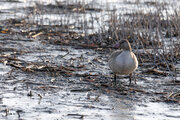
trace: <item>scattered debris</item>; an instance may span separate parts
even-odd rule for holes
[[[17,108],[20,99],[24,99],[23,95],[24,91],[32,102],[26,101],[22,103],[26,106],[38,101],[38,107],[33,107],[33,112],[40,113],[44,112],[52,115],[62,113],[67,117],[71,117],[77,119],[84,119],[85,115],[78,111],[73,114],[68,114],[69,110],[65,106],[71,106],[94,111],[94,109],[103,110],[103,114],[113,110],[108,105],[115,104],[111,101],[122,101],[123,105],[129,106],[132,104],[125,101],[138,102],[152,100],[155,102],[180,103],[180,94],[179,89],[180,85],[179,78],[179,68],[176,67],[180,60],[180,44],[178,43],[180,19],[176,13],[164,19],[162,12],[159,8],[163,9],[167,4],[159,5],[162,3],[149,1],[148,2],[140,3],[149,6],[158,7],[157,12],[146,12],[128,13],[124,15],[127,19],[122,16],[117,14],[117,9],[109,10],[106,17],[110,16],[106,21],[102,21],[97,14],[96,18],[93,13],[101,13],[102,9],[83,3],[71,4],[63,4],[66,2],[59,2],[52,4],[42,4],[36,3],[35,6],[26,7],[15,9],[19,11],[23,10],[28,16],[21,18],[16,17],[0,21],[0,65],[9,67],[10,71],[8,73],[1,75],[1,87],[3,97],[0,101],[3,99],[2,109],[2,113],[9,117],[13,116],[15,111],[18,115],[19,120],[25,112],[26,107]],[[118,86],[114,86],[107,66],[108,56],[114,48],[113,45],[120,39],[127,39],[131,42],[133,50],[138,57],[139,64],[138,79],[137,85],[129,87],[126,83],[126,77],[118,78],[119,82]],[[171,77],[170,75],[177,78],[169,82],[163,81],[164,77]],[[59,16],[52,20],[48,18],[51,14]],[[14,108],[10,109],[9,104],[12,97]],[[98,32],[95,31],[94,23],[98,23]],[[86,15],[93,18],[85,19]],[[86,32],[91,29],[94,33]],[[89,92],[96,94],[91,96]],[[165,42],[170,40],[170,44]],[[100,118],[98,112],[96,115]],[[158,76],[162,76],[160,80]],[[71,17],[76,18],[71,20]],[[27,112],[32,113],[31,110]],[[83,19],[78,18],[83,17]]]
[[[141,72],[143,73],[141,74],[149,74],[156,75],[167,76],[168,74],[168,73],[161,71],[157,69],[149,69]]]
[[[18,113],[18,118],[22,117],[20,115],[21,112],[22,114],[23,110],[16,110],[17,115]]]
[[[32,91],[30,90],[28,94],[27,95],[27,96],[32,97],[33,95],[32,96]]]
[[[9,109],[7,107],[5,110],[6,115],[4,116],[8,116],[9,112]]]
[[[68,114],[66,115],[77,119],[83,119],[84,117],[84,115],[78,114]]]
[[[87,92],[92,90],[90,89],[73,89],[69,91],[73,92]]]

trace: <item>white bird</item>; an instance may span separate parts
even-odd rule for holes
[[[138,66],[138,62],[137,58],[133,52],[132,51],[131,45],[130,44],[128,40],[121,40],[117,45],[116,43],[116,47],[117,47],[123,50],[120,50],[114,51],[110,56],[108,61],[110,69],[113,71],[114,75],[114,81],[116,86],[116,76],[117,74],[124,75],[129,75],[129,85],[131,85],[131,81],[132,73],[136,70]],[[136,84],[136,79],[135,82]]]

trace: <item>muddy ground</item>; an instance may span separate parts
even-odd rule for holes
[[[14,120],[18,119],[29,120],[33,119],[40,120],[74,120],[78,119],[91,120],[138,120],[145,119],[149,120],[156,119],[168,119],[175,120],[180,118],[180,109],[179,105],[180,101],[180,61],[178,52],[174,58],[176,62],[173,66],[170,62],[168,68],[164,67],[164,63],[157,63],[158,67],[153,67],[153,62],[147,58],[152,56],[153,54],[147,54],[140,52],[144,46],[150,47],[150,43],[142,45],[139,45],[139,50],[134,51],[137,55],[140,63],[139,67],[135,74],[138,83],[128,87],[128,76],[118,76],[118,82],[117,86],[113,86],[113,78],[112,73],[107,64],[108,57],[114,49],[113,46],[114,41],[112,41],[113,37],[106,36],[106,32],[100,33],[87,34],[80,31],[86,28],[66,25],[40,25],[39,23],[29,22],[26,17],[20,18],[8,18],[5,20],[2,19],[0,23],[0,78],[0,119],[5,119]],[[97,15],[104,9],[79,6],[75,5],[66,6],[66,12],[73,13],[97,12]],[[45,12],[51,12],[52,7],[57,7],[49,4],[45,5],[36,4],[37,8],[42,9],[47,8]],[[130,40],[134,38],[133,34],[123,35],[128,38],[135,50],[135,43]],[[34,9],[33,7],[27,7],[26,12],[32,13]],[[7,4],[20,4],[17,1],[9,2],[8,0]],[[63,10],[64,6],[58,3],[58,8]],[[150,2],[145,4],[157,5],[156,3]],[[15,9],[22,12],[22,8]],[[101,36],[104,41],[99,41]],[[59,14],[65,14],[62,10]],[[5,13],[1,10],[3,17]],[[54,10],[55,14],[58,11]],[[121,35],[122,31],[118,34]],[[9,11],[9,9],[4,11]],[[129,4],[133,3],[125,3]]]

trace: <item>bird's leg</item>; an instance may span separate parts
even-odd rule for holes
[[[137,85],[136,80],[137,82],[135,74],[133,75],[134,77],[135,85],[136,83]]]
[[[114,73],[114,83],[116,87],[116,73]]]
[[[131,84],[132,73],[130,73],[129,76],[129,87]]]

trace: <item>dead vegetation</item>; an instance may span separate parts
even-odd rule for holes
[[[180,56],[179,45],[179,32],[180,30],[179,25],[180,21],[177,10],[173,15],[167,17],[159,11],[154,13],[150,12],[145,14],[146,13],[133,13],[128,15],[128,19],[123,19],[122,15],[118,15],[114,12],[112,12],[107,23],[108,30],[100,29],[100,33],[87,34],[85,33],[79,33],[72,30],[76,28],[74,25],[72,26],[68,24],[52,25],[42,25],[34,23],[28,22],[29,17],[22,19],[12,19],[4,21],[1,21],[1,24],[5,24],[7,26],[4,28],[2,28],[1,33],[8,34],[20,34],[28,38],[32,38],[42,40],[51,44],[62,45],[67,45],[85,48],[100,48],[107,49],[112,48],[112,45],[120,39],[127,39],[131,42],[132,46],[135,50],[140,62],[141,67],[144,62],[149,62],[153,63],[153,67],[159,66],[160,70],[165,70],[174,71],[175,67],[174,66],[178,61]],[[90,10],[94,8],[86,8],[86,5],[76,4],[78,5],[66,5],[57,2],[56,5],[44,5],[36,4],[35,8],[39,11],[55,8],[66,10],[66,9],[70,12],[74,12],[74,9],[78,8],[79,9]],[[138,49],[142,49],[144,51],[139,53]],[[156,4],[154,3],[145,3],[148,4]],[[17,31],[18,28],[22,31]],[[100,10],[93,10],[100,12]],[[77,11],[82,12],[81,10]]]
[[[38,13],[39,11],[42,14],[49,13],[53,14],[51,13],[60,13],[58,12],[63,11],[63,13],[71,12],[84,13],[89,11],[90,12],[100,12],[103,10],[100,8],[95,8],[87,4],[83,4],[79,3],[75,4],[68,4],[61,2],[56,1],[56,4],[52,4],[44,5],[36,3],[35,9],[36,8]]]
[[[30,20],[30,15],[22,19],[11,19],[0,22],[1,25],[5,25],[1,29],[0,33],[4,35],[20,35],[28,39],[38,40],[45,44],[62,45],[66,45],[71,46],[77,48],[89,49],[93,49],[99,52],[103,52],[105,54],[109,53],[113,49],[113,44],[117,42],[120,39],[128,39],[131,43],[137,56],[140,63],[140,68],[149,68],[141,72],[141,74],[155,75],[164,77],[170,75],[174,80],[179,71],[176,70],[176,65],[180,59],[180,44],[179,40],[180,30],[180,21],[179,16],[177,11],[174,12],[174,14],[167,17],[160,12],[162,11],[155,12],[143,13],[139,12],[130,14],[123,15],[119,15],[114,11],[110,14],[109,19],[102,24],[108,28],[100,27],[100,28],[98,33],[87,33],[85,29],[88,28],[85,23],[88,21],[81,22],[80,21],[81,25],[77,26],[68,22],[62,22],[58,24],[53,25],[42,25],[43,21],[40,23]],[[139,92],[145,94],[150,94],[146,90],[132,88],[128,89],[127,88],[113,89],[107,83],[99,82],[100,78],[97,78],[98,75],[94,75],[90,73],[80,74],[75,72],[80,71],[86,68],[86,66],[54,66],[50,64],[38,63],[29,62],[23,61],[15,57],[1,55],[0,58],[1,58],[0,62],[4,64],[9,65],[13,67],[21,70],[24,72],[45,72],[49,73],[53,72],[57,75],[62,75],[66,77],[74,76],[77,77],[84,77],[83,81],[90,83],[94,82],[94,88],[103,88],[107,92],[114,92],[118,94],[126,95],[130,92]],[[65,5],[61,3],[58,3],[55,5],[50,4],[46,5],[36,4],[30,13],[33,16],[39,15],[47,13],[61,14],[86,13],[87,11],[92,12],[100,12],[103,10],[96,8],[92,8],[88,5],[74,4]],[[160,100],[167,101],[179,101],[179,92],[175,93],[174,92],[167,97],[164,97]],[[23,53],[11,48],[1,48],[1,53],[7,51],[12,52]],[[91,89],[74,89],[70,92],[91,91]],[[153,3],[147,3],[149,5],[158,6],[157,3],[151,2]],[[81,30],[82,32],[75,31],[75,29]],[[129,18],[123,18],[122,16],[125,16]],[[69,114],[69,116],[75,116],[70,114]],[[82,27],[83,24],[86,27]],[[111,79],[109,77],[105,79]],[[64,11],[61,13],[59,11]]]

